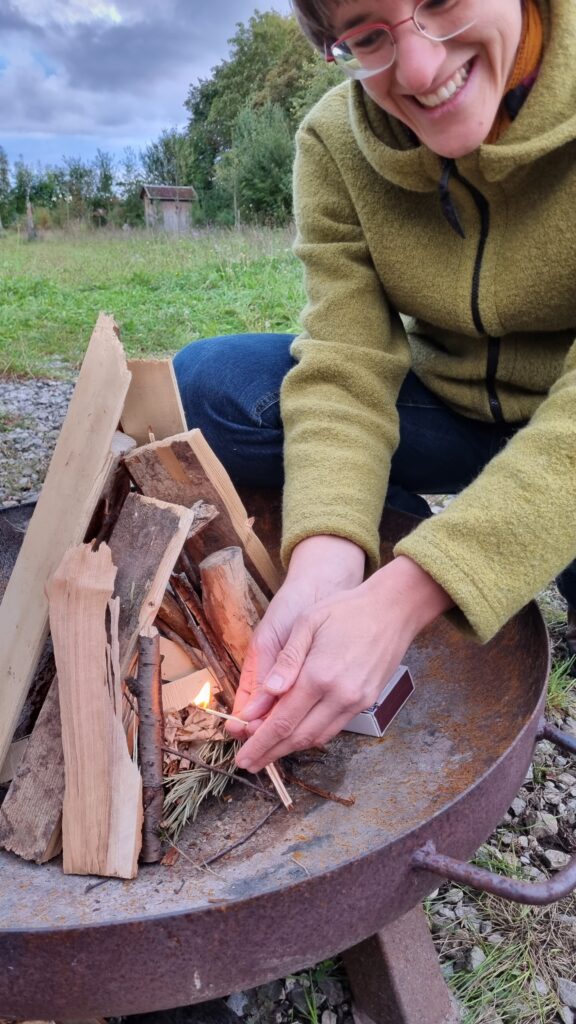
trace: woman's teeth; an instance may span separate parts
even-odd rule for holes
[[[457,71],[453,77],[435,92],[424,95],[420,95],[415,97],[419,103],[426,107],[431,108],[437,107],[451,99],[465,84],[469,76],[469,65],[467,64]]]

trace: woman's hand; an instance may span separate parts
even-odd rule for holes
[[[320,601],[345,589],[354,588],[362,582],[365,568],[365,553],[359,546],[345,539],[333,536],[315,536],[304,540],[294,548],[286,580],[272,601],[262,621],[257,627],[243,666],[240,683],[234,707],[234,714],[256,721],[269,712],[276,699],[271,671],[288,640],[297,618]],[[245,738],[246,729],[237,723],[229,722],[227,728],[234,737]],[[265,691],[262,686],[267,678],[268,685]]]
[[[324,744],[341,730],[354,715],[375,701],[384,685],[399,665],[413,638],[429,623],[452,605],[450,597],[426,572],[408,558],[399,557],[361,585],[314,603],[298,615],[287,639],[277,641],[281,648],[264,680],[261,694],[243,709],[243,716],[250,721],[249,732],[253,733],[238,754],[237,763],[241,768],[256,772],[271,762],[293,751]],[[260,720],[273,707],[265,721]]]

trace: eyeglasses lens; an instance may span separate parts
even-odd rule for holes
[[[361,79],[370,77],[387,69],[393,64],[396,53],[396,45],[392,32],[382,25],[365,30],[361,29],[332,45],[331,54],[338,65],[352,78]],[[414,11],[413,22],[418,31],[429,39],[439,42],[452,38],[470,27],[475,20],[474,15],[478,0],[423,0]]]

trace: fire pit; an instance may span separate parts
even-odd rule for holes
[[[442,619],[424,632],[405,656],[417,690],[382,740],[347,734],[334,742],[325,761],[298,767],[305,780],[356,798],[354,806],[346,807],[298,793],[295,814],[279,810],[251,839],[206,871],[202,860],[246,834],[270,807],[257,795],[235,786],[232,801],[207,807],[178,843],[185,854],[173,868],[143,866],[136,881],[88,884],[85,878],[64,876],[57,861],[40,867],[0,854],[0,1011],[13,1016],[72,1018],[91,1014],[118,1015],[199,1002],[286,975],[344,950],[358,1004],[369,1021],[437,1024],[451,1020],[448,998],[417,908],[421,900],[439,884],[439,875],[466,880],[470,868],[447,858],[469,858],[496,826],[524,779],[542,723],[549,659],[546,630],[535,604],[529,605],[489,644],[479,648]],[[487,886],[512,897],[534,902],[551,901],[576,885],[574,863],[545,888],[500,878]],[[417,521],[390,513],[383,522],[383,553],[388,557],[393,543]],[[272,553],[278,543],[278,515],[268,496],[266,516],[258,518],[259,533]],[[549,730],[547,735],[576,753],[576,742]],[[484,884],[487,873],[476,872],[472,880]],[[248,510],[259,512],[256,497]]]

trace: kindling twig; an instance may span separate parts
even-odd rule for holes
[[[162,815],[164,798],[162,753],[163,731],[162,697],[161,692],[159,635],[157,629],[152,626],[138,637],[139,657],[137,679],[130,681],[130,687],[138,702],[138,750],[143,786],[143,797],[144,815],[141,858],[144,863],[156,863],[162,859],[162,846],[158,833]]]
[[[164,752],[187,761],[197,767],[202,768],[210,772],[224,776],[232,781],[236,781],[249,788],[270,799],[274,799],[274,796],[266,789],[263,786],[259,786],[240,776],[227,771],[219,767],[212,765],[193,755],[183,753],[176,749],[165,746],[161,747]]]
[[[277,802],[274,807],[261,819],[253,829],[239,840],[220,851],[202,862],[208,866],[230,853],[253,837],[259,829],[263,827],[270,818],[283,804]]]
[[[171,581],[176,601],[182,612],[208,664],[219,683],[224,701],[229,708],[233,706],[236,687],[236,680],[224,669],[211,641],[206,634],[204,623],[200,623],[196,616],[196,608],[194,614],[188,606],[186,598],[197,601],[197,597],[189,586],[179,577],[173,574]]]
[[[287,782],[297,785],[303,789],[320,797],[349,807],[354,805],[356,799],[354,796],[348,797],[342,797],[335,793],[309,783],[289,773],[284,772],[284,777]]]
[[[291,797],[283,783],[277,768],[273,763],[264,767],[274,787],[284,806],[290,810],[293,808],[293,802]],[[222,719],[235,721],[244,725],[248,724],[246,721],[236,716],[213,709],[207,708],[200,709],[208,714]]]

